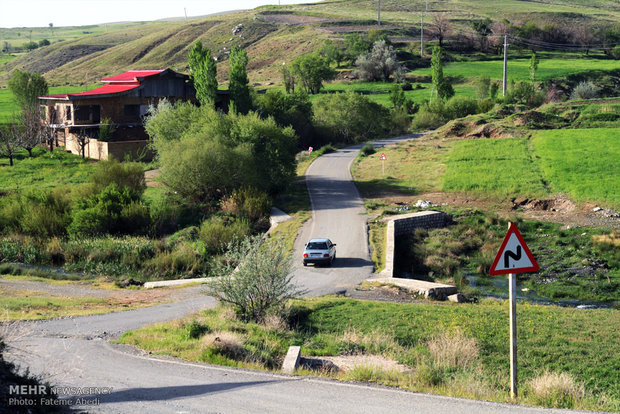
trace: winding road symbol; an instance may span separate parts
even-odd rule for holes
[[[489,271],[490,275],[499,275],[511,273],[520,273],[537,271],[539,267],[531,252],[517,228],[513,223],[510,223],[508,231]]]

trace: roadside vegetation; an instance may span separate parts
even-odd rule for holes
[[[359,359],[357,366],[342,370],[302,368],[298,373],[331,377],[343,380],[370,382],[424,392],[504,402],[509,402],[508,305],[503,301],[486,300],[476,304],[393,304],[328,297],[295,301],[288,305],[286,316],[269,318],[262,324],[240,322],[230,308],[224,306],[169,323],[155,325],[124,334],[119,342],[136,345],[154,354],[171,355],[192,361],[259,369],[278,370],[289,346],[300,345],[304,357],[357,355]],[[556,407],[616,411],[620,408],[620,396],[617,389],[619,359],[617,335],[618,313],[614,310],[586,310],[519,304],[518,311],[520,326],[518,333],[519,349],[527,363],[520,365],[521,392],[518,403]],[[364,363],[364,358],[379,355],[398,362],[405,368],[400,370]]]

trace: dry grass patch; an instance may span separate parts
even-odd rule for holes
[[[207,349],[211,349],[223,355],[236,360],[241,359],[245,356],[245,351],[243,347],[246,339],[241,335],[233,332],[219,331],[205,334],[200,341],[203,348]]]
[[[427,344],[429,350],[433,358],[435,364],[442,367],[451,368],[464,368],[472,366],[479,356],[479,347],[475,339],[467,337],[459,331],[452,333],[442,333],[429,340]]]
[[[585,392],[584,386],[576,382],[574,378],[568,373],[554,373],[546,371],[543,374],[533,378],[528,383],[528,387],[536,404],[556,408],[573,408],[583,399]]]

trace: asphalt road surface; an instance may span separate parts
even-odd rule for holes
[[[549,413],[566,411],[533,408],[421,394],[370,385],[347,383],[312,377],[302,377],[192,363],[165,357],[149,355],[132,347],[111,344],[107,341],[125,332],[152,323],[172,320],[215,305],[215,300],[205,295],[188,300],[141,309],[103,315],[24,323],[12,332],[11,348],[6,357],[58,387],[97,387],[85,395],[61,397],[77,411],[113,413],[375,413]],[[346,291],[371,275],[372,264],[369,258],[363,204],[350,178],[349,167],[360,145],[320,157],[308,170],[308,184],[313,206],[313,217],[303,228],[296,247],[296,263],[295,280],[313,295]],[[299,251],[310,237],[328,237],[337,243],[337,259],[333,267],[303,268]]]

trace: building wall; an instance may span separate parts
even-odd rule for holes
[[[153,157],[153,153],[148,147],[149,142],[144,140],[123,141],[111,142],[104,142],[93,139],[89,139],[84,149],[85,155],[88,158],[100,160],[106,160],[112,157],[118,160],[124,160],[127,155],[134,160],[139,158],[144,161],[150,161]],[[65,148],[72,153],[78,155],[82,156],[81,148],[77,139],[73,134],[69,134],[66,141]]]

